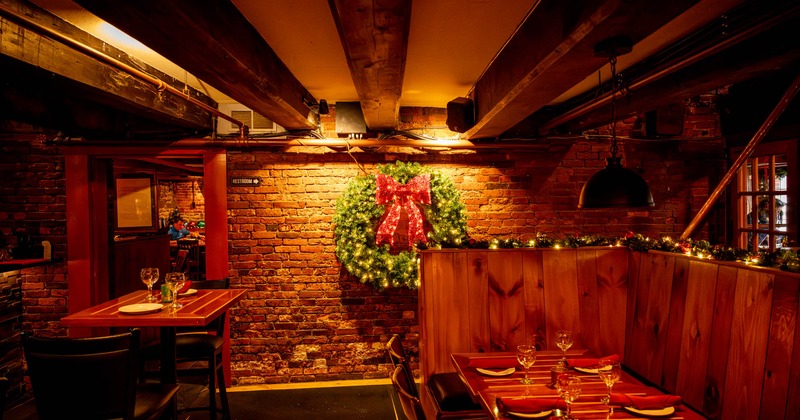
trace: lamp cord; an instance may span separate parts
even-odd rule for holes
[[[615,159],[618,151],[616,132],[616,99],[617,85],[616,64],[617,60],[615,52],[613,50],[609,59],[611,71],[611,119],[612,117],[611,132],[612,141],[611,150],[611,157]]]

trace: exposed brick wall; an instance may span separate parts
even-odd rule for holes
[[[188,221],[199,221],[205,219],[205,204],[204,197],[202,193],[202,178],[194,181],[194,194],[192,190],[192,181],[169,181],[159,182],[158,189],[159,193],[158,206],[159,204],[158,215],[159,219],[168,219],[173,210],[177,208],[184,219]],[[192,197],[194,197],[194,206],[192,206]]]
[[[259,187],[229,187],[229,273],[233,286],[252,290],[232,313],[234,384],[246,384],[385,377],[388,371],[383,345],[393,333],[400,334],[416,365],[418,325],[416,292],[404,289],[379,292],[352,279],[342,272],[335,257],[332,220],[335,202],[349,182],[360,173],[359,164],[374,174],[375,165],[397,161],[416,161],[439,170],[454,181],[467,208],[469,235],[478,241],[500,236],[524,238],[543,232],[556,236],[597,234],[617,236],[631,230],[652,236],[666,235],[677,236],[696,213],[725,168],[721,143],[620,141],[625,165],[642,173],[651,186],[657,206],[645,211],[577,211],[577,196],[584,182],[605,164],[609,148],[608,140],[552,140],[521,150],[484,150],[471,154],[353,153],[358,165],[349,154],[305,154],[258,151],[229,151],[228,176],[259,176],[265,183]],[[56,256],[65,257],[63,157],[53,148],[23,140],[3,142],[0,226],[4,233],[20,222],[32,223],[55,244]],[[46,329],[55,334],[63,334],[57,321],[66,312],[64,264],[46,268],[25,281],[26,329]],[[411,128],[425,127],[426,135],[443,128],[445,114],[435,110],[405,110],[400,119]],[[323,116],[323,130],[334,130],[332,116]],[[704,238],[704,228],[693,237]]]
[[[37,242],[45,240],[51,242],[53,259],[66,260],[66,199],[63,156],[57,148],[43,144],[40,137],[27,135],[14,138],[4,137],[0,138],[0,221],[0,239],[13,244],[17,241],[13,234],[16,229],[26,229]],[[21,279],[23,309],[22,330],[51,335],[65,335],[65,330],[61,327],[60,318],[67,314],[66,290],[66,264],[60,261],[49,266],[41,266],[22,270]]]

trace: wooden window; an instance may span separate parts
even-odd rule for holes
[[[769,143],[759,146],[738,170],[735,196],[736,228],[736,243],[738,247],[754,252],[761,251],[772,251],[793,245],[797,239],[796,216],[793,210],[797,202],[796,185],[797,181],[796,148],[796,141],[787,141]]]

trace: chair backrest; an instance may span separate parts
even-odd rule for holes
[[[398,334],[394,334],[387,343],[387,353],[392,364],[395,369],[401,364],[404,368],[404,372],[407,376],[406,380],[414,386],[411,387],[409,392],[416,397],[420,397],[416,386],[411,368],[400,338]]]
[[[46,419],[81,418],[85,419],[116,418],[130,419],[134,417],[139,353],[139,330],[133,330],[127,333],[110,336],[90,338],[47,338],[25,335],[22,340],[24,353],[39,418]]]
[[[187,267],[187,257],[190,250],[184,249],[179,249],[177,252],[174,263],[174,265],[172,268],[172,272],[182,272],[186,271]]]
[[[8,378],[4,376],[0,376],[0,420],[2,420],[4,416],[5,407],[7,399],[7,395],[10,385]]]
[[[420,399],[416,396],[411,394],[411,390],[417,388],[413,382],[408,382],[408,376],[403,365],[399,364],[395,369],[391,377],[394,388],[396,391],[405,415],[410,420],[425,420],[426,418]]]
[[[223,314],[213,320],[204,327],[196,328],[179,329],[180,332],[212,331],[218,336],[222,336],[224,333],[224,328],[226,316],[224,311]],[[228,277],[217,280],[205,280],[192,282],[191,287],[197,289],[228,289],[230,286],[230,281]]]

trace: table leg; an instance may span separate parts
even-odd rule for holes
[[[177,384],[176,358],[176,338],[175,340],[176,331],[176,327],[161,327],[160,330],[161,354],[161,384]]]

